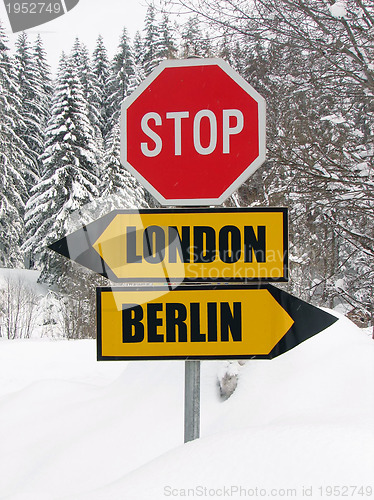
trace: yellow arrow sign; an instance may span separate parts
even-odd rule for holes
[[[107,226],[92,245],[110,271],[109,276],[112,280],[167,280],[180,281],[219,280],[252,280],[287,281],[287,255],[288,247],[287,210],[282,208],[266,209],[211,210],[207,209],[183,210],[165,210],[117,211]],[[89,267],[89,258],[86,265],[81,258],[80,263]]]
[[[155,209],[115,211],[50,245],[49,248],[106,277],[113,281],[151,281],[155,282],[212,281],[288,281],[288,239],[287,208],[265,208],[229,209]]]
[[[183,285],[173,290],[163,286],[151,287],[97,288],[97,336],[98,360],[143,359],[183,359],[272,358],[281,354],[296,346],[334,323],[337,318],[297,298],[270,285],[250,286],[221,285],[211,286],[195,286]]]
[[[261,288],[228,288],[222,285],[219,289],[182,287],[169,292],[168,287],[111,289],[110,288],[98,289],[98,337],[99,359],[111,359],[208,358],[220,358],[257,356],[267,356],[295,322],[274,297],[266,286]]]

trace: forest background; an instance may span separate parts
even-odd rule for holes
[[[267,161],[224,205],[229,206],[289,206],[290,232],[290,282],[283,287],[303,299],[321,306],[334,307],[343,306],[359,326],[374,324],[374,170],[374,6],[371,0],[255,0],[251,2],[240,0],[169,0],[160,5],[149,4],[142,31],[131,40],[124,27],[115,56],[110,60],[103,38],[99,36],[92,55],[79,38],[61,57],[57,75],[51,75],[42,37],[31,43],[26,32],[19,34],[15,49],[11,51],[4,29],[0,26],[0,263],[3,268],[26,268],[42,271],[38,280],[48,286],[48,292],[41,300],[23,284],[7,283],[1,292],[2,335],[11,338],[28,337],[32,329],[29,324],[17,325],[16,308],[30,309],[30,317],[51,329],[59,318],[60,334],[69,338],[85,338],[95,336],[95,286],[109,283],[48,250],[48,245],[88,222],[116,208],[156,207],[157,203],[119,163],[119,105],[163,59],[192,57],[223,57],[267,100]]]

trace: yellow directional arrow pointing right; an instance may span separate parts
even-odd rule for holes
[[[166,288],[146,289],[102,289],[99,295],[100,351],[100,359],[119,357],[123,359],[182,358],[196,357],[203,358],[247,357],[251,355],[267,356],[292,326],[294,321],[266,288],[254,289],[227,289],[223,286],[217,289],[196,288],[192,290],[186,287],[170,291]]]

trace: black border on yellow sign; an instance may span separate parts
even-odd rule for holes
[[[218,284],[204,285],[181,285],[175,288],[166,285],[146,286],[109,287],[100,287],[96,289],[97,305],[97,361],[144,360],[198,360],[231,359],[271,359],[285,353],[291,349],[335,323],[338,318],[292,295],[269,284],[242,285]],[[235,355],[191,356],[149,356],[143,357],[121,356],[102,356],[102,335],[101,294],[107,292],[126,291],[130,292],[139,291],[163,291],[167,292],[190,291],[219,290],[267,289],[272,296],[289,315],[295,321],[289,330],[267,355]]]
[[[240,278],[228,277],[206,278],[207,277],[191,278],[173,276],[168,279],[164,277],[160,278],[141,277],[135,278],[118,278],[113,272],[108,278],[112,281],[124,283],[142,283],[146,282],[163,283],[167,280],[172,281],[177,281],[181,283],[201,283],[203,284],[227,282],[234,283],[275,283],[288,282],[289,278],[288,252],[289,248],[288,229],[288,208],[284,207],[275,207],[218,208],[193,207],[189,208],[175,208],[171,209],[167,208],[152,209],[126,210],[116,210],[115,215],[126,213],[153,214],[178,213],[192,214],[197,213],[259,213],[266,212],[283,214],[283,277],[269,277]]]

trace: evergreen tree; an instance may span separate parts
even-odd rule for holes
[[[124,28],[117,51],[112,62],[110,74],[108,81],[109,103],[111,117],[110,124],[112,129],[117,122],[120,115],[120,106],[122,101],[128,94],[128,88],[130,83],[130,79],[137,73],[137,70],[134,58],[126,28]]]
[[[40,127],[43,132],[43,144],[44,142],[44,135],[47,123],[50,113],[51,97],[52,99],[53,88],[51,76],[50,67],[47,62],[46,54],[41,37],[38,34],[33,50],[33,56],[35,71],[39,89],[39,95],[38,93],[39,101],[40,113],[39,117],[40,121]],[[40,156],[42,150],[39,153]]]
[[[163,14],[162,20],[161,20],[159,32],[160,32],[160,47],[159,51],[161,59],[172,59],[176,58],[177,53],[177,49],[174,38],[174,31],[170,24],[170,20],[167,14]]]
[[[77,38],[74,44],[71,54],[71,60],[76,69],[78,77],[82,87],[83,95],[86,105],[89,120],[93,130],[95,149],[94,147],[95,161],[99,172],[103,166],[104,151],[105,147],[101,129],[102,122],[98,102],[100,98],[101,89],[93,71],[87,47],[83,44]]]
[[[218,52],[219,56],[227,62],[233,67],[234,67],[234,56],[233,52],[234,52],[233,48],[231,44],[226,36],[225,35],[222,39],[221,43],[219,45]]]
[[[182,46],[182,57],[185,58],[197,56],[200,57],[206,57],[208,49],[206,39],[204,39],[200,26],[199,19],[195,16],[191,16],[188,20],[183,30],[182,39],[183,39]]]
[[[21,116],[21,104],[19,99],[20,93],[15,76],[15,70],[10,56],[6,37],[3,29],[0,24],[0,185],[0,266],[17,265],[22,265],[23,259],[20,248],[24,230],[23,223],[24,204],[27,197],[27,191],[24,179],[32,174],[32,161],[25,153],[27,146],[16,132],[16,127],[27,128]]]
[[[139,69],[142,65],[144,54],[144,45],[142,37],[140,32],[138,31],[137,31],[134,38],[133,45],[134,61]]]
[[[104,190],[102,196],[103,203],[105,204],[105,212],[115,209],[128,208],[139,208],[145,205],[144,201],[145,197],[144,189],[138,182],[120,163],[120,128],[118,122],[113,128],[109,136],[108,141],[106,159],[106,166],[103,178],[104,182]]]
[[[202,55],[204,58],[208,58],[213,57],[214,53],[214,49],[208,32],[207,34],[206,32],[205,37],[203,37],[201,45]]]
[[[244,46],[237,41],[233,44],[233,46],[231,52],[232,56],[231,63],[233,67],[239,74],[244,75],[246,64],[245,62],[246,58],[246,46]]]
[[[130,96],[135,89],[140,85],[141,81],[141,79],[138,72],[137,72],[130,78],[129,83],[128,89],[127,91],[127,95]]]
[[[46,113],[43,100],[44,94],[41,80],[37,71],[32,49],[27,37],[26,33],[22,32],[19,36],[16,43],[15,66],[16,69],[15,74],[19,90],[19,94],[23,119],[23,123],[17,123],[16,128],[17,133],[27,146],[24,151],[26,155],[30,157],[33,166],[32,171],[28,171],[25,180],[29,191],[38,179],[40,174],[38,160],[43,144],[43,138]]]
[[[88,117],[88,112],[82,86],[78,77],[77,70],[74,62],[63,57],[61,61],[55,91],[53,96],[51,114],[46,132],[45,150],[41,158],[43,170],[41,181],[33,188],[31,198],[27,204],[26,225],[28,232],[28,238],[24,246],[25,251],[36,253],[43,253],[48,245],[70,232],[69,216],[84,205],[94,200],[98,195],[99,178],[95,157],[94,131]]]
[[[156,18],[156,10],[154,4],[150,4],[148,7],[145,19],[144,36],[144,46],[143,67],[145,76],[148,76],[151,72],[165,56],[167,48],[164,44]]]
[[[97,135],[97,131],[100,127],[100,112],[97,106],[100,91],[92,70],[90,59],[87,47],[76,38],[71,55],[71,60],[76,68],[78,77],[82,86],[83,94],[88,111],[89,120]]]
[[[99,35],[93,55],[92,70],[94,76],[95,92],[93,99],[94,104],[98,111],[98,124],[102,136],[105,142],[110,130],[110,117],[109,94],[108,83],[110,72],[110,66],[107,51],[104,45],[103,38]]]

